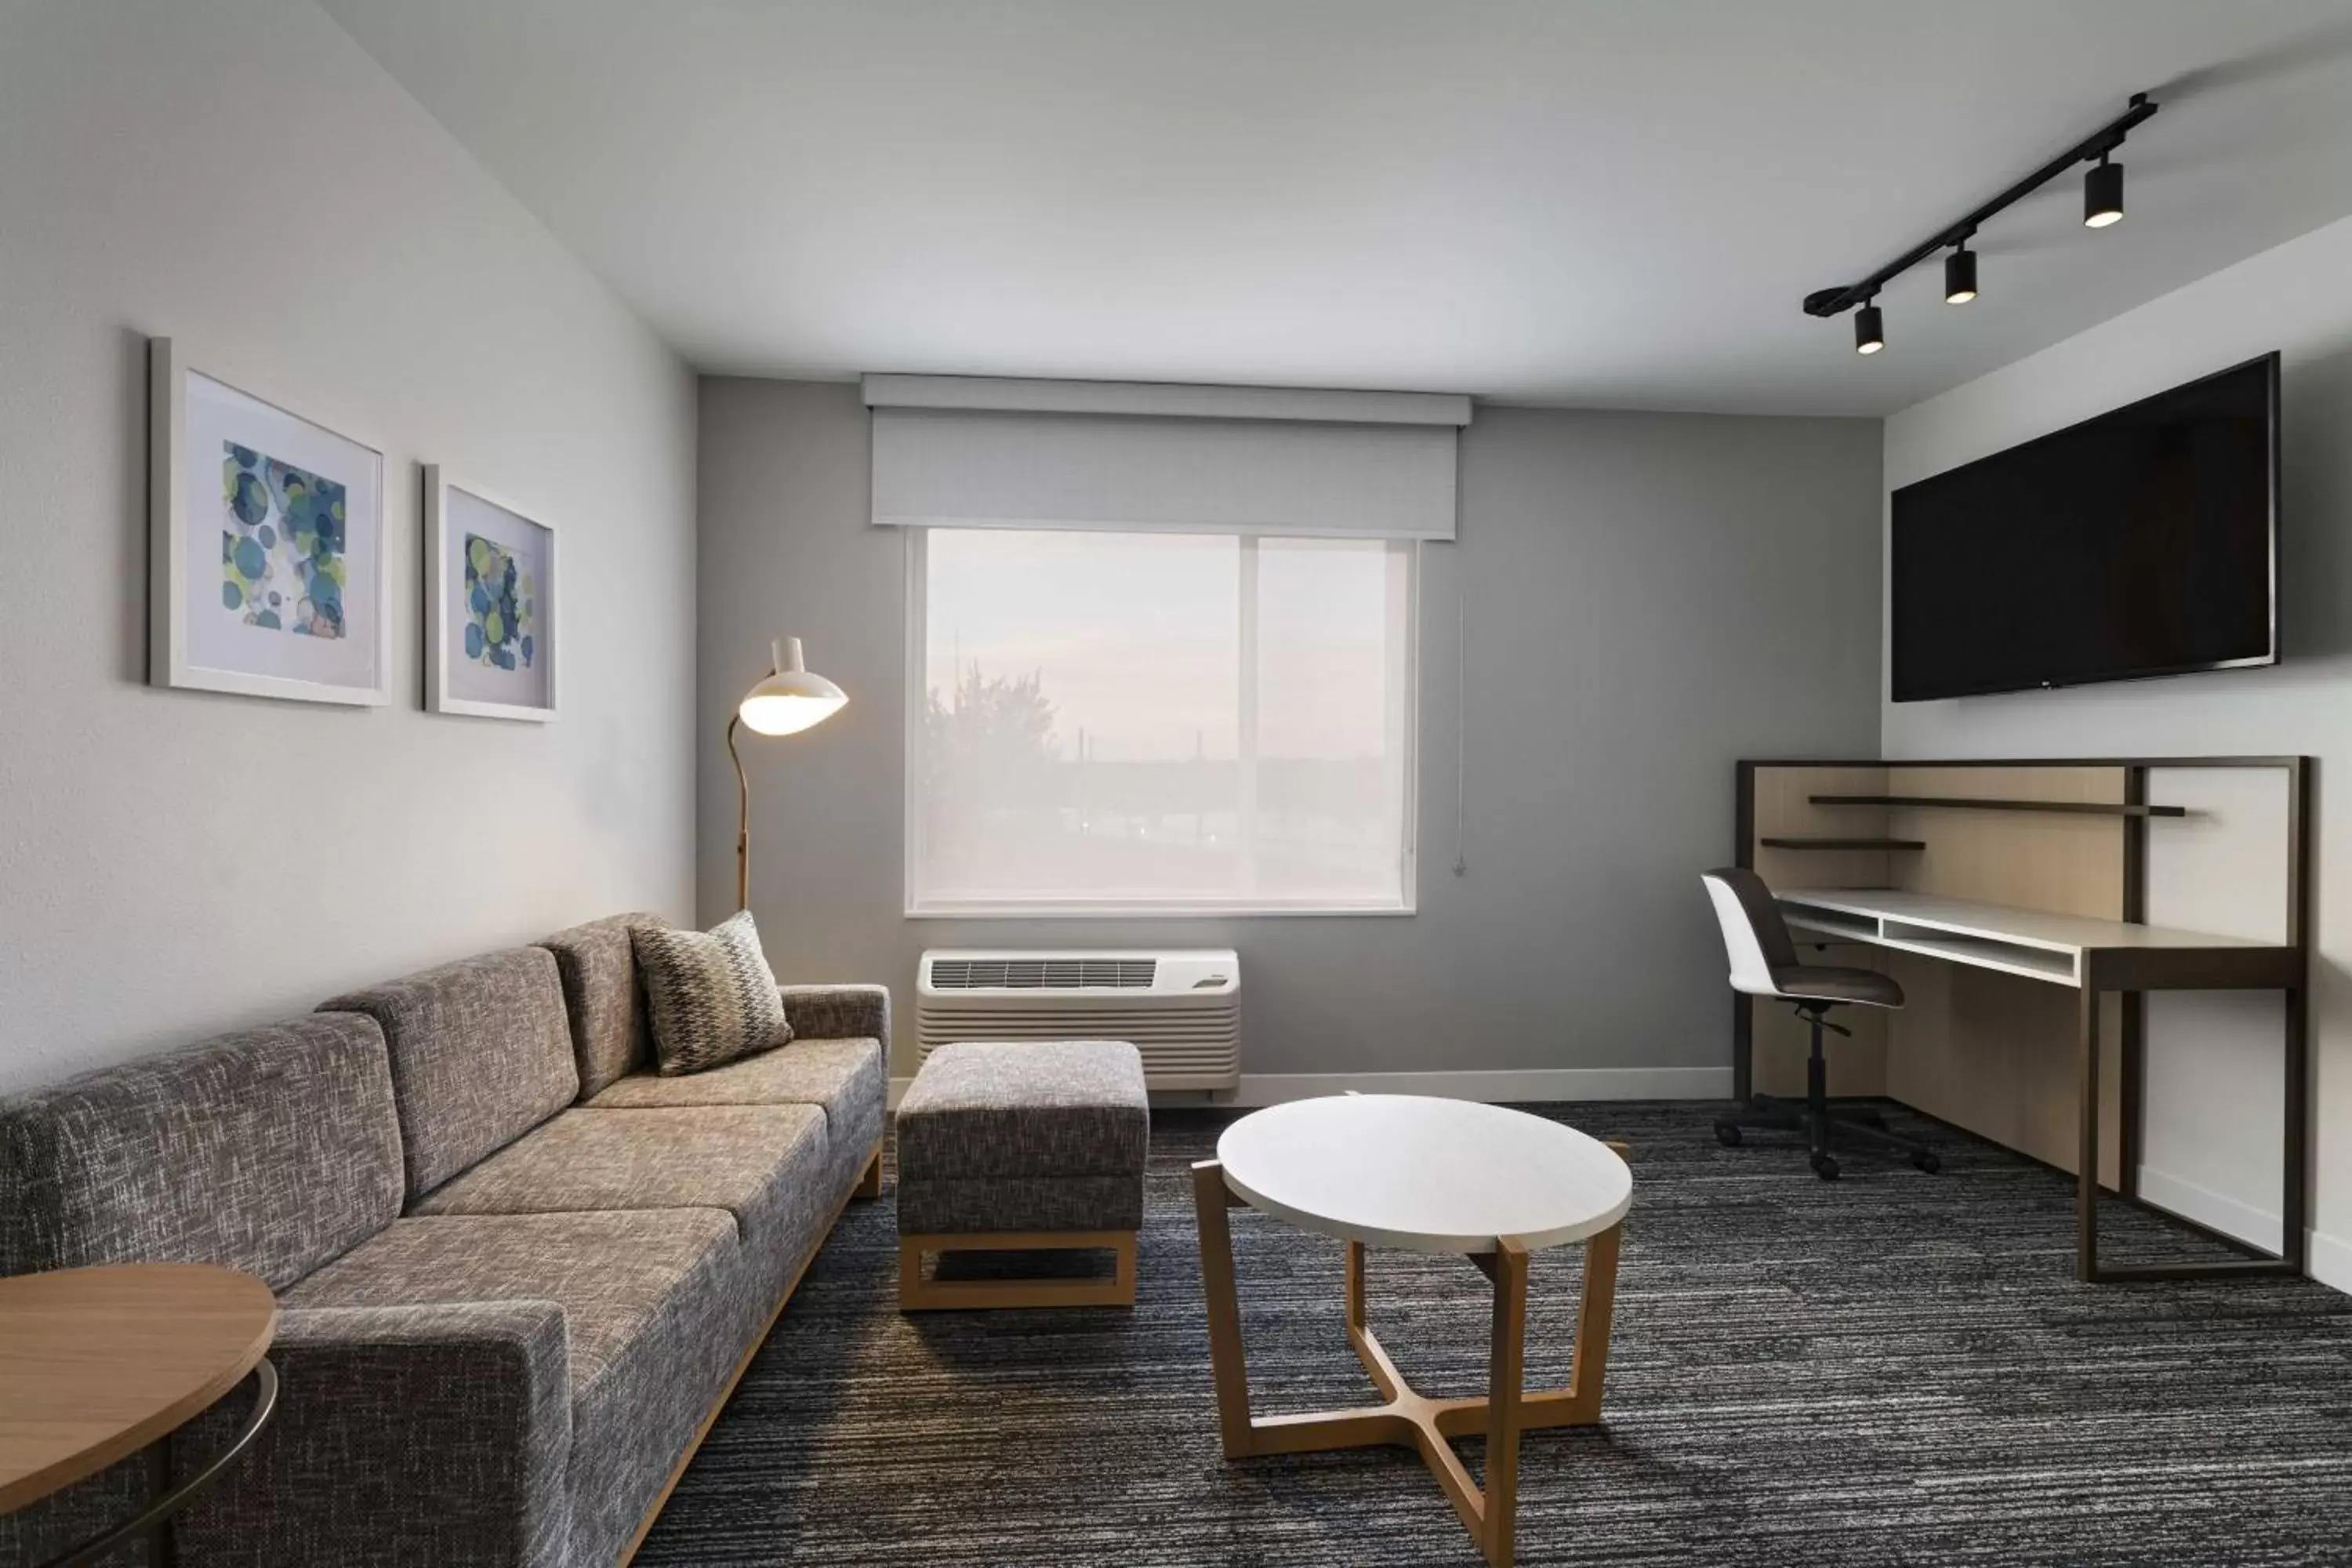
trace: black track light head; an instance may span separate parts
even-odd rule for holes
[[[1872,302],[1860,306],[1855,314],[1855,345],[1857,353],[1867,355],[1880,353],[1885,345],[1882,313],[1879,307]]]
[[[1865,355],[1884,352],[1883,317],[1874,301],[1883,287],[1914,268],[1941,256],[1945,258],[1945,300],[1957,306],[1979,298],[1977,256],[1969,247],[1981,226],[2039,190],[2088,163],[2084,187],[2084,224],[2096,229],[2119,222],[2123,216],[2123,167],[2113,159],[2131,133],[2158,113],[2160,106],[2145,92],[2132,95],[2126,111],[1971,210],[1870,273],[1805,295],[1801,307],[1808,315],[1825,320],[1854,310],[1857,352]]]
[[[2084,186],[2084,226],[2101,229],[2120,221],[2124,216],[2124,168],[2103,153],[2099,163],[2086,174]]]
[[[1947,303],[1956,305],[1967,303],[1978,298],[1977,255],[1963,243],[1947,258],[1945,268],[1945,299]]]

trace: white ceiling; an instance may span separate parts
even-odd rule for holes
[[[1903,406],[2352,210],[2352,0],[322,0],[352,34],[695,365],[710,371],[827,378],[870,370],[1444,390],[1598,406],[1876,415]],[[2126,146],[2128,220],[2102,233],[2079,226],[2080,180],[2065,177],[1981,235],[1983,300],[1948,308],[1932,264],[1886,291],[1887,352],[1859,359],[1848,322],[1803,316],[1802,295],[1868,272],[2110,118],[2140,89],[2166,106]]]

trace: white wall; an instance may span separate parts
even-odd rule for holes
[[[320,10],[301,0],[0,0],[0,1092],[307,1008],[331,992],[628,906],[689,914],[694,390],[683,367]],[[328,410],[383,447],[394,703],[373,711],[149,689],[145,684],[144,333],[230,357],[260,393]],[[442,460],[541,512],[563,531],[563,716],[548,727],[438,717],[420,711],[418,462]]]
[[[758,675],[772,635],[804,636],[811,665],[845,686],[851,706],[818,731],[745,745],[753,781],[753,907],[778,970],[796,978],[884,980],[907,1011],[919,952],[927,946],[1140,943],[1234,945],[1244,967],[1244,1092],[1261,1096],[1299,1088],[1297,1075],[1452,1074],[1447,1090],[1507,1098],[1622,1093],[1727,1094],[1730,1010],[1721,948],[1696,874],[1732,857],[1734,761],[1756,754],[1871,755],[1876,747],[1878,430],[1874,421],[1755,419],[1481,408],[1461,447],[1462,542],[1423,552],[1419,912],[1409,918],[1305,918],[1150,922],[909,921],[902,916],[904,531],[868,526],[868,424],[854,386],[712,379],[701,384],[699,896],[706,921],[731,904],[735,789],[719,735],[732,702]],[[1455,741],[1467,722],[1467,874],[1454,878]],[[1457,700],[1457,602],[1468,605],[1466,704]],[[912,1071],[911,1028],[901,1028],[898,1073]]]
[[[1882,739],[1888,757],[2310,753],[2319,758],[2315,858],[2313,1273],[2352,1289],[2352,218],[2278,247],[1887,420],[1884,474],[1888,489],[2263,352],[2284,350],[2283,627],[2287,657],[2282,666],[2058,691],[1884,707]],[[2229,1184],[2228,1200],[2259,1205],[2277,1139],[2252,1115],[2212,1129],[2243,1152],[2227,1179],[2207,1159],[2196,1173],[2168,1172],[2208,1188]],[[2243,1052],[2242,1028],[2216,1035],[2216,1050]]]

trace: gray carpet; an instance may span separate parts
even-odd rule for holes
[[[2072,1280],[2073,1184],[2046,1167],[1897,1112],[1895,1125],[1934,1138],[1946,1161],[1937,1177],[1856,1155],[1835,1184],[1816,1182],[1799,1152],[1717,1147],[1705,1106],[1606,1103],[1538,1109],[1636,1149],[1603,1427],[1533,1434],[1522,1442],[1519,1562],[1529,1564],[2352,1563],[2352,1300],[2305,1280],[2083,1288]],[[898,1315],[891,1200],[852,1205],[641,1550],[645,1568],[797,1563],[940,1568],[1476,1563],[1468,1538],[1416,1457],[1393,1449],[1224,1464],[1217,1448],[1187,1167],[1211,1152],[1224,1114],[1158,1112],[1136,1310]],[[1257,1414],[1362,1403],[1371,1393],[1342,1334],[1340,1245],[1242,1210],[1233,1223]],[[1370,1269],[1372,1326],[1424,1393],[1481,1393],[1490,1287],[1463,1260],[1376,1252]],[[1571,1247],[1533,1260],[1528,1357],[1530,1385],[1565,1382],[1579,1261]],[[2220,1255],[2210,1242],[2114,1204],[2103,1216],[2115,1258]]]

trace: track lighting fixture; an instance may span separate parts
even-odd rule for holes
[[[1855,327],[1856,353],[1865,355],[1878,353],[1885,346],[1881,310],[1874,303],[1865,303],[1855,313]]]
[[[1945,261],[1945,300],[1948,304],[1963,304],[1978,299],[1977,257],[1963,241]]]
[[[2084,181],[2084,225],[2095,228],[2113,225],[2123,216],[2123,167],[2112,158],[2130,132],[2156,114],[2160,107],[2145,93],[2134,94],[2126,112],[1974,210],[1872,274],[1854,282],[1813,292],[1803,302],[1807,313],[1824,318],[1855,310],[1856,352],[1865,354],[1879,353],[1885,344],[1882,316],[1874,300],[1886,282],[1946,249],[1944,299],[1958,305],[1978,299],[1977,256],[1968,246],[1980,226],[2079,163],[2092,163]]]
[[[2084,226],[2101,229],[2120,221],[2124,215],[2123,188],[2124,166],[2110,162],[2107,154],[2103,153],[2097,164],[2087,172],[2084,183]]]

